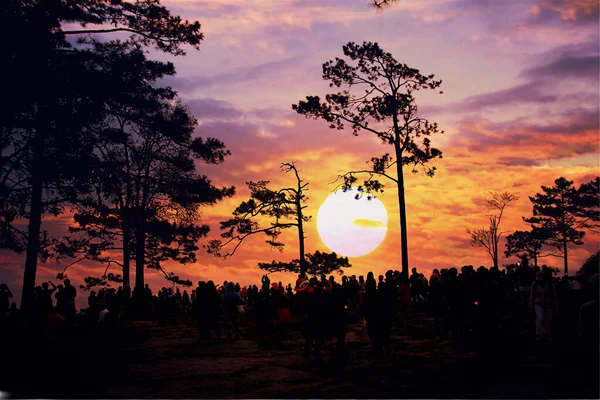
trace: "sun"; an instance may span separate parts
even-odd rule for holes
[[[381,201],[375,198],[368,200],[366,195],[356,201],[355,197],[358,192],[355,188],[344,192],[340,190],[328,196],[319,209],[317,217],[317,228],[319,235],[326,246],[331,250],[341,255],[349,257],[359,257],[367,254],[376,249],[384,239],[387,231],[388,216],[385,207]]]

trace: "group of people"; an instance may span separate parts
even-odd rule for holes
[[[196,320],[200,338],[209,341],[213,332],[216,340],[221,342],[221,329],[225,329],[228,339],[235,342],[240,336],[240,315],[246,323],[251,314],[254,318],[258,341],[262,344],[273,341],[284,343],[293,314],[302,315],[299,320],[305,321],[305,335],[304,354],[319,359],[325,340],[335,338],[337,351],[343,355],[349,312],[362,317],[374,354],[385,355],[391,352],[391,334],[394,324],[404,322],[415,313],[425,312],[433,318],[435,335],[441,337],[490,337],[496,334],[499,317],[512,305],[521,304],[524,317],[535,311],[535,333],[540,340],[551,336],[554,316],[562,303],[563,309],[572,297],[568,294],[573,285],[582,285],[568,278],[555,280],[549,268],[532,268],[525,264],[514,270],[466,266],[460,268],[434,269],[428,279],[414,267],[410,276],[391,269],[376,279],[372,271],[365,276],[342,276],[339,281],[333,276],[307,277],[300,274],[294,286],[271,282],[267,274],[262,277],[260,287],[253,285],[241,287],[239,283],[227,282],[217,286],[213,281],[201,281],[190,291],[163,287],[155,296],[148,285],[131,291],[128,285],[91,291],[88,297],[88,307],[76,314],[75,301],[78,292],[67,278],[60,286],[47,281],[35,288],[30,317],[31,323],[43,331],[61,325],[72,325],[78,321],[96,324],[116,324],[123,318],[156,318],[161,325],[174,316],[190,317]],[[598,338],[598,273],[590,281],[590,288],[570,311],[580,323],[582,337]],[[0,284],[0,320],[17,321],[20,315],[15,303],[9,304],[13,296],[6,284]]]
[[[65,279],[63,284],[56,285],[50,281],[44,282],[39,286],[35,286],[32,297],[31,306],[28,321],[35,330],[39,332],[44,332],[48,328],[52,329],[58,325],[65,324],[74,324],[76,320],[76,312],[75,299],[77,294],[77,290],[71,283],[69,279]],[[0,284],[0,321],[4,321],[13,326],[19,326],[23,321],[20,308],[18,309],[16,303],[9,300],[14,296],[6,284]]]

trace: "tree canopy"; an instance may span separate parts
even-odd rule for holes
[[[582,184],[579,189],[574,187],[574,182],[562,177],[556,179],[553,186],[542,186],[542,192],[530,197],[533,207],[533,216],[528,218],[522,218],[535,229],[540,229],[548,235],[548,244],[557,248],[562,254],[564,262],[564,273],[568,274],[568,244],[581,245],[587,229],[593,229],[597,227],[600,216],[597,211],[600,198],[600,192],[598,192],[598,178],[588,183]]]

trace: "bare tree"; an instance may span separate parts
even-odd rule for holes
[[[262,233],[266,235],[268,244],[282,251],[285,244],[278,240],[283,230],[293,227],[297,228],[299,241],[299,265],[303,274],[306,270],[305,248],[304,243],[305,235],[303,223],[310,221],[311,217],[304,214],[306,196],[304,192],[308,185],[299,177],[299,172],[294,163],[281,163],[281,170],[287,173],[293,172],[296,179],[296,187],[290,187],[274,190],[268,188],[268,181],[251,182],[247,183],[251,191],[251,198],[241,203],[233,212],[234,218],[227,221],[221,222],[222,236],[226,241],[214,240],[209,243],[208,252],[212,254],[226,258],[232,256],[244,240],[249,236]],[[269,226],[261,227],[258,221],[259,217],[269,217],[273,218]]]
[[[474,247],[481,247],[485,248],[492,259],[494,267],[498,268],[498,244],[502,235],[507,232],[500,232],[500,226],[501,220],[505,209],[509,204],[519,199],[517,193],[503,192],[504,193],[490,192],[491,197],[485,199],[489,206],[498,210],[498,214],[493,215],[489,215],[490,224],[488,228],[484,227],[472,231],[469,229],[465,230],[471,237],[471,245]]]

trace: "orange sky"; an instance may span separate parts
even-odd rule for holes
[[[165,82],[174,87],[199,120],[198,135],[221,138],[233,154],[222,166],[199,166],[218,185],[236,185],[238,195],[202,212],[212,229],[209,239],[218,237],[218,221],[227,219],[237,204],[247,198],[246,180],[271,180],[273,187],[293,184],[293,177],[279,172],[279,162],[294,161],[310,185],[308,211],[314,218],[307,226],[307,252],[328,251],[316,232],[316,214],[321,203],[336,187],[328,184],[345,171],[364,167],[364,162],[391,150],[366,133],[354,138],[349,131],[329,130],[324,122],[305,119],[291,111],[291,105],[307,95],[324,95],[330,89],[321,77],[321,64],[341,54],[342,45],[350,41],[375,41],[402,62],[442,80],[443,95],[419,94],[418,101],[423,115],[440,124],[446,135],[432,138],[433,145],[443,151],[444,158],[435,162],[437,170],[435,178],[407,173],[406,188],[410,265],[423,270],[453,266],[491,264],[485,250],[471,247],[465,230],[485,226],[489,210],[482,199],[491,191],[517,191],[522,198],[506,210],[502,230],[528,229],[520,217],[532,214],[529,197],[562,175],[579,185],[599,174],[599,38],[599,9],[597,0],[452,0],[402,1],[380,13],[369,7],[367,0],[285,0],[219,1],[173,0],[164,3],[175,13],[201,22],[206,37],[199,52],[189,52],[185,58],[173,58],[179,74]],[[242,284],[257,283],[261,275],[257,262],[297,258],[297,235],[292,230],[281,237],[288,245],[283,253],[270,249],[261,236],[247,241],[234,256],[226,261],[201,253],[197,265],[168,265],[171,270],[189,279],[237,280]],[[388,232],[382,244],[370,254],[349,260],[354,267],[347,274],[379,273],[400,267],[399,215],[395,189],[390,185],[380,197],[389,214]],[[17,297],[20,293],[23,258],[4,252],[0,253],[0,281],[7,282]],[[571,248],[570,263],[573,272],[598,247],[599,236],[588,235],[583,246]],[[87,265],[72,269],[68,275],[78,285],[84,276],[102,273],[99,266]],[[61,267],[54,264],[41,264],[37,282],[54,277]],[[148,271],[147,279],[154,287],[168,284],[160,276]],[[56,230],[69,224],[67,215],[48,223]],[[542,262],[562,267],[562,260],[550,257]],[[272,279],[290,281],[291,277],[274,274]],[[516,261],[503,259],[504,243],[500,264]]]

